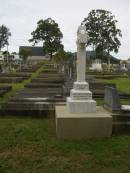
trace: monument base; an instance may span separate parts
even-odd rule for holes
[[[69,113],[67,107],[65,106],[56,106],[56,129],[57,137],[63,139],[84,139],[95,138],[110,137],[112,133],[112,118],[111,114],[101,107],[97,107],[97,109],[95,113],[83,113],[75,114]]]
[[[96,101],[92,100],[74,100],[70,98],[72,97],[68,97],[67,100],[67,107],[69,112],[77,114],[78,113],[87,113],[96,112]]]

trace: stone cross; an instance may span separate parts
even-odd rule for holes
[[[77,43],[76,41],[77,45],[77,82],[85,82],[86,65],[86,48],[87,38],[86,27],[81,25],[78,27],[77,36]]]
[[[73,88],[70,92],[70,97],[67,98],[67,105],[69,112],[74,113],[79,113],[96,112],[96,103],[93,99],[92,101],[92,94],[90,90],[89,92],[89,85],[86,81],[85,75],[86,71],[86,48],[87,38],[86,27],[81,25],[81,26],[78,27],[77,36],[77,72],[77,80],[78,81],[74,82]]]

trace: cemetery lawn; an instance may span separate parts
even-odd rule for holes
[[[19,118],[13,117],[1,117],[0,120],[0,173],[98,173],[96,172],[105,173],[130,173],[130,135],[113,136],[113,137],[107,139],[87,140],[78,141],[70,140],[71,141],[64,140],[60,140],[56,139],[55,130],[55,124],[54,120],[48,119],[43,119],[27,118],[23,117]]]
[[[117,78],[115,79],[110,79],[112,80],[106,79],[98,79],[95,81],[100,82],[112,83],[116,84],[116,86],[119,92],[126,93],[126,94],[130,94],[130,78]]]

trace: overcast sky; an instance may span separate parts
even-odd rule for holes
[[[85,17],[87,17],[89,12],[93,9],[103,9],[111,11],[115,17],[118,21],[118,26],[122,31],[123,36],[121,40],[122,45],[119,50],[119,53],[115,56],[122,59],[130,58],[130,0],[0,0],[0,25],[4,24],[9,28],[12,34],[10,41],[9,51],[14,51],[18,52],[20,45],[32,45],[28,41],[31,37],[30,33],[36,28],[36,24],[38,20],[43,19],[50,17],[58,23],[61,30],[63,34],[63,42],[66,51],[76,51],[76,44],[75,42],[76,38],[76,34],[77,28]]]

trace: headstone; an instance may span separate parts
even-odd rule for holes
[[[92,101],[92,94],[89,90],[89,85],[86,81],[85,79],[86,67],[86,46],[87,40],[86,27],[81,25],[82,26],[79,26],[77,33],[77,81],[75,82],[74,83],[73,89],[70,92],[70,97],[67,98],[67,106],[70,113],[81,113],[92,112],[96,112],[96,103],[93,99]]]
[[[92,63],[92,67],[90,67],[90,70],[98,71],[102,71],[102,64],[100,59],[95,59]]]
[[[128,67],[127,69],[126,64],[122,64],[120,65],[121,71],[128,71]]]
[[[108,110],[115,111],[119,111],[121,108],[120,99],[117,91],[116,88],[111,87],[107,86],[105,88],[104,103],[104,107],[108,109]]]

